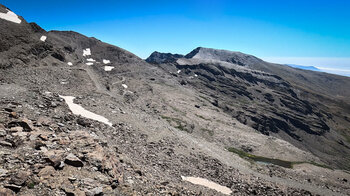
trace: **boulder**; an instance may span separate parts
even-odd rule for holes
[[[60,150],[51,150],[44,153],[45,158],[46,156],[46,161],[50,163],[54,168],[58,169],[63,162],[64,152],[66,151]]]
[[[13,121],[8,124],[8,127],[12,128],[13,127],[17,127],[19,126],[23,128],[23,130],[29,132],[34,130],[34,127],[31,121],[26,118],[21,118],[23,119]]]
[[[53,176],[54,175],[56,171],[55,170],[52,166],[47,166],[45,167],[39,172],[38,176],[42,179],[46,179]]]
[[[19,186],[23,186],[28,179],[30,174],[30,172],[20,171],[17,174],[11,178],[9,182],[11,183],[9,184],[14,184]]]
[[[102,196],[103,194],[103,188],[101,187],[96,187],[96,188],[89,190],[85,192],[86,196]]]
[[[39,117],[36,123],[38,126],[48,126],[52,123],[50,118],[48,117],[43,116]]]
[[[100,169],[102,168],[102,163],[104,162],[105,156],[104,158],[103,148],[99,146],[95,148],[95,150],[87,154],[86,153],[86,158],[87,160],[90,164],[95,166]]]
[[[19,192],[22,187],[22,186],[17,185],[13,184],[8,184],[4,185],[5,188],[10,189],[16,193]]]
[[[15,194],[12,190],[5,188],[0,188],[0,195],[3,196],[15,196]]]
[[[65,159],[65,163],[72,166],[77,167],[83,167],[84,165],[82,161],[76,156],[73,154],[71,153],[67,155]]]
[[[6,131],[5,130],[0,128],[0,137],[3,137],[7,135]]]
[[[11,127],[10,130],[10,132],[22,132],[23,131],[23,127]]]
[[[0,141],[0,146],[12,147],[12,144],[8,142],[4,141]]]

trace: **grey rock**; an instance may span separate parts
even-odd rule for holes
[[[97,187],[95,188],[87,191],[84,193],[88,196],[99,196],[103,195],[103,188],[101,187]]]
[[[0,141],[0,144],[1,146],[12,147],[12,144],[8,142],[4,141]]]
[[[2,137],[6,136],[6,131],[4,129],[0,129],[0,137]]]
[[[73,154],[71,153],[67,155],[65,159],[65,163],[72,166],[77,167],[83,167],[84,165],[82,161],[76,156]]]

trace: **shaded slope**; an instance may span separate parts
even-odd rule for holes
[[[322,77],[325,76],[330,80],[346,84],[350,82],[349,78],[314,72],[294,69],[285,66],[267,63],[255,57],[241,53],[198,47],[183,58],[173,60],[167,64],[159,64],[163,69],[171,71],[177,69],[182,70],[178,77],[183,84],[189,84],[202,93],[211,97],[212,104],[224,110],[242,123],[250,126],[260,132],[267,135],[275,135],[288,141],[298,147],[312,152],[333,166],[349,169],[348,158],[337,155],[350,153],[350,144],[344,135],[348,135],[344,128],[350,125],[346,120],[346,116],[350,113],[347,106],[341,105],[343,97],[331,96],[333,90],[345,96],[350,92],[337,89],[332,89],[330,84],[324,86]],[[303,80],[297,79],[301,74],[306,76]],[[309,80],[308,85],[301,85]],[[316,89],[320,85],[324,88]],[[326,89],[321,95],[322,89]]]

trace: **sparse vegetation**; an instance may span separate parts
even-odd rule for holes
[[[186,112],[182,111],[175,107],[171,105],[168,106],[173,109],[175,111],[182,114],[182,115],[186,115]]]
[[[164,116],[162,114],[161,118],[164,119],[171,125],[175,128],[180,129],[178,130],[185,131],[190,133],[193,131],[191,130],[187,127],[187,123],[180,119],[172,117]]]
[[[288,161],[277,159],[270,158],[266,157],[258,156],[248,153],[242,150],[231,147],[230,146],[227,150],[234,153],[238,155],[242,158],[246,159],[251,162],[252,161],[256,162],[260,162],[272,164],[287,168],[293,168],[294,165],[306,163],[314,165],[320,167],[329,169],[333,169],[332,168],[326,165],[317,163],[315,162],[296,162]]]
[[[34,189],[35,187],[35,183],[33,182],[31,182],[27,184],[27,187],[30,189]]]
[[[211,130],[205,128],[201,128],[201,131],[207,133],[211,136],[215,135],[214,134],[214,132],[215,131]]]
[[[209,120],[211,119],[208,119],[201,115],[195,114],[196,116],[204,120],[210,121]]]
[[[344,133],[342,134],[346,141],[346,142],[350,144],[350,136]]]
[[[207,97],[200,95],[199,96],[199,97],[209,102],[211,102]]]

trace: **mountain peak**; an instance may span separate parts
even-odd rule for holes
[[[232,51],[220,49],[208,48],[202,47],[198,47],[192,51],[185,56],[185,58],[191,58],[209,60],[215,60],[227,62],[240,65],[242,66],[245,65],[250,65],[254,64],[258,62],[262,62],[262,60],[257,58],[257,57],[239,52]]]
[[[179,58],[185,57],[184,56],[179,54],[165,53],[161,53],[157,51],[154,51],[146,60],[146,62],[156,64],[167,63],[174,62]]]

